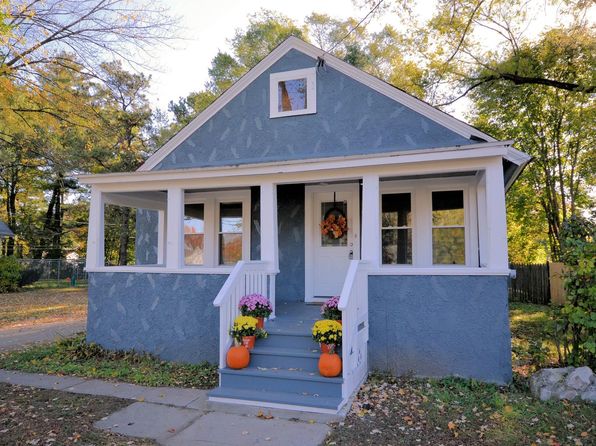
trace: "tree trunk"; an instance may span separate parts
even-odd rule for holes
[[[118,265],[127,265],[128,255],[128,251],[130,240],[130,230],[129,226],[130,214],[130,208],[124,207],[121,210],[121,224],[119,240],[119,244]]]

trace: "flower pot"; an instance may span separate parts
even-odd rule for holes
[[[330,353],[334,348],[334,344],[328,344],[320,343],[321,352],[324,353]]]
[[[322,353],[319,360],[318,365],[320,374],[325,377],[336,377],[341,373],[342,369],[342,362],[340,357],[338,354]]]
[[[242,337],[242,345],[246,347],[248,350],[252,350],[253,349],[255,345],[256,337],[255,335],[251,336],[246,336]]]
[[[260,329],[264,329],[264,317],[258,317],[257,320],[257,328]]]
[[[242,345],[237,346],[232,346],[228,351],[226,357],[226,361],[229,368],[236,369],[240,369],[244,368],[248,366],[250,361],[250,354],[248,349]]]

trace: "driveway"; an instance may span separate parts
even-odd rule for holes
[[[75,333],[86,330],[86,319],[79,319],[74,320],[39,324],[27,325],[11,328],[0,328],[0,351],[16,350],[25,346],[32,344],[52,341],[58,338],[67,337]]]

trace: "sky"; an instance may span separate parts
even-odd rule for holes
[[[163,4],[170,8],[172,15],[180,18],[180,39],[173,43],[171,47],[163,46],[152,51],[152,59],[145,64],[156,68],[151,71],[152,83],[150,99],[154,106],[165,110],[169,101],[184,97],[190,93],[202,89],[208,78],[208,71],[212,58],[220,51],[229,51],[230,47],[228,42],[238,28],[247,28],[249,16],[261,9],[271,9],[279,12],[302,24],[305,17],[313,12],[324,13],[339,19],[353,17],[359,20],[365,16],[370,8],[360,9],[350,0],[163,0]],[[557,15],[555,9],[544,4],[539,14],[535,14],[524,34],[536,36],[548,24],[556,21]],[[372,20],[367,29],[374,31],[379,29],[388,22],[399,29],[399,22],[395,15],[385,12],[380,18]],[[428,17],[432,12],[432,0],[419,1],[418,15],[422,18]],[[447,110],[460,118],[464,118],[467,100],[463,99]],[[487,36],[486,42],[494,42],[494,35]]]
[[[248,23],[248,16],[262,8],[276,10],[300,23],[313,11],[324,13],[337,18],[357,17],[361,18],[369,11],[356,8],[351,0],[305,0],[291,1],[269,0],[169,0],[164,3],[169,6],[173,15],[181,17],[181,35],[185,38],[173,43],[174,48],[163,47],[153,51],[155,65],[158,70],[150,72],[152,76],[151,102],[161,108],[165,108],[170,100],[175,100],[197,90],[202,89],[208,77],[207,72],[213,58],[219,50],[225,51],[229,49],[228,39],[234,35],[236,29],[246,27]]]

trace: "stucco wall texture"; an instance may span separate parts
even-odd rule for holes
[[[109,349],[135,350],[154,354],[166,360],[196,363],[206,361],[217,363],[218,357],[219,310],[212,305],[213,301],[228,276],[226,275],[129,273],[89,273],[89,289],[87,335],[87,341],[97,343]]]
[[[470,144],[474,142],[455,133],[431,120],[330,67],[321,68],[317,72],[317,114],[274,118],[269,118],[269,73],[316,67],[316,60],[296,50],[291,50],[275,63],[161,161],[153,170],[232,165],[375,153],[382,153]]]
[[[136,264],[141,265],[146,265],[157,264],[158,256],[158,211],[143,209],[137,209],[135,227],[136,225],[135,251]]]
[[[457,376],[502,384],[511,381],[511,351],[508,306],[507,277],[499,276],[369,276],[369,367],[399,375],[408,374],[431,377]]]

